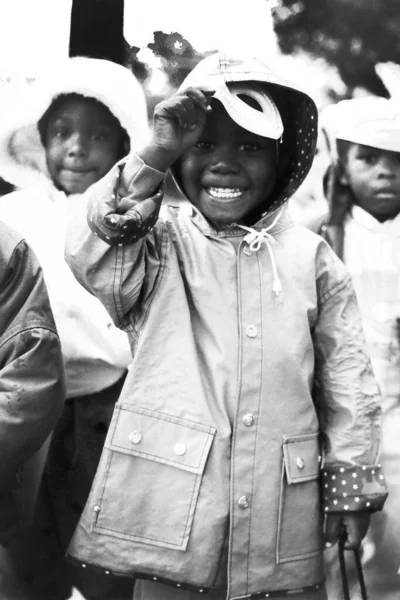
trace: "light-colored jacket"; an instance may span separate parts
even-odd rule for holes
[[[400,152],[400,114],[397,101],[373,97],[343,101],[324,110],[322,114],[322,124],[329,151],[331,163],[326,176],[326,196],[332,212],[325,220],[328,224],[325,232],[333,248],[349,269],[357,296],[373,370],[380,388],[383,412],[400,411],[400,340],[399,333],[400,311],[399,295],[400,285],[399,255],[400,241],[400,215],[381,223],[355,203],[351,190],[340,184],[340,174],[337,144],[340,139],[355,143],[365,144],[388,151]],[[335,213],[340,205],[344,206],[340,222]],[[329,227],[333,217],[336,228]]]
[[[11,229],[0,223],[0,505],[0,537],[15,528],[21,518],[19,500],[19,473],[28,459],[38,450],[50,432],[61,412],[65,396],[65,379],[60,345],[50,306],[42,272],[36,257],[23,239]]]
[[[85,209],[86,195],[82,194],[68,196],[56,188],[48,172],[44,147],[41,142],[37,124],[56,96],[73,92],[95,98],[107,106],[129,134],[131,145],[142,144],[147,135],[147,117],[145,101],[140,85],[128,69],[105,60],[76,57],[58,66],[57,71],[39,79],[27,93],[26,101],[19,111],[1,122],[0,139],[0,175],[18,187],[18,191],[0,198],[0,218],[23,235],[34,250],[43,268],[52,308],[61,340],[67,376],[68,397],[78,397],[97,392],[115,383],[125,371],[132,359],[127,336],[116,328],[101,303],[78,284],[64,260],[64,249],[67,221],[74,212]]]
[[[67,241],[67,260],[80,282],[104,302],[115,323],[128,332],[134,348],[134,361],[115,411],[92,491],[69,549],[71,558],[112,571],[167,581],[201,591],[227,586],[229,599],[299,588],[314,589],[323,581],[322,510],[379,509],[386,494],[376,462],[379,445],[379,413],[376,386],[364,348],[364,339],[351,282],[346,269],[322,238],[293,223],[283,202],[307,172],[313,153],[315,106],[305,95],[287,93],[297,107],[292,148],[291,175],[276,193],[274,207],[255,223],[250,234],[261,242],[252,246],[246,231],[237,226],[218,231],[190,204],[161,207],[163,173],[153,170],[132,154],[124,170],[131,182],[124,194],[137,218],[128,234],[108,226],[103,216],[115,213],[124,182],[119,183],[118,167],[92,189],[88,223],[74,224]],[[269,71],[260,69],[247,77],[269,82]],[[230,80],[243,79],[244,69],[229,69]],[[308,157],[304,160],[301,140],[310,140]],[[321,461],[324,469],[323,498],[320,493]]]
[[[400,286],[399,254],[400,244],[400,215],[383,223],[378,222],[374,217],[358,206],[353,206],[344,223],[344,248],[343,259],[351,275],[360,308],[369,353],[374,373],[380,388],[383,414],[393,410],[400,413],[400,340],[399,336],[400,308],[399,294]]]

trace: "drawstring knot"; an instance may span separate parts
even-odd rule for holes
[[[248,232],[244,239],[248,246],[251,252],[257,252],[264,242],[266,246],[269,254],[273,275],[273,280],[272,291],[278,296],[282,290],[280,279],[278,273],[273,247],[277,243],[273,236],[269,232],[278,221],[283,213],[283,210],[281,210],[270,225],[258,231],[253,228],[238,224],[237,226]]]

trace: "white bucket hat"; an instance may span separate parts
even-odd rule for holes
[[[340,121],[337,126],[336,138],[363,145],[369,146],[387,151],[400,152],[400,110],[397,102],[393,100],[389,100],[382,98],[371,97],[371,98],[356,99],[343,101],[339,104],[339,117]]]

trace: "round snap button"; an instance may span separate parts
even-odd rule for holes
[[[174,446],[174,453],[179,456],[181,456],[185,454],[187,450],[186,445],[183,443],[176,443]]]
[[[249,506],[249,501],[247,496],[241,496],[238,500],[238,506],[243,509],[248,508]]]
[[[297,457],[296,462],[296,464],[299,470],[303,470],[305,467],[305,462],[303,458],[301,457]]]
[[[246,335],[251,338],[255,338],[257,335],[257,328],[253,325],[248,325],[246,329]]]
[[[93,509],[95,513],[99,513],[101,509],[100,506],[96,505]]]
[[[250,413],[246,414],[245,414],[242,419],[244,425],[248,427],[249,427],[253,426],[255,421],[254,416]]]
[[[130,442],[133,444],[138,444],[141,442],[142,438],[142,434],[138,431],[131,431],[128,437]]]

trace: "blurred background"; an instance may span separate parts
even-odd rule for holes
[[[0,80],[3,85],[13,79],[28,82],[42,70],[69,54],[82,54],[107,58],[130,66],[151,94],[166,94],[180,83],[190,69],[204,56],[217,49],[243,49],[275,60],[288,76],[299,80],[315,94],[320,105],[355,95],[370,93],[386,96],[388,92],[374,69],[377,63],[400,62],[400,17],[397,0],[246,0],[202,0],[200,4],[179,0],[64,0],[14,0],[0,3]]]

